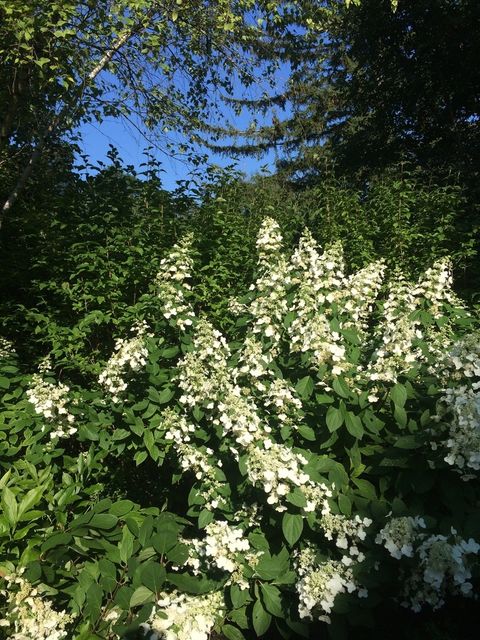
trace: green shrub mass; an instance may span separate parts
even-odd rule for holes
[[[452,291],[452,262],[446,256],[452,225],[448,207],[461,196],[446,188],[436,210],[445,212],[427,248],[424,214],[405,225],[405,216],[435,210],[425,187],[413,204],[398,207],[389,250],[378,245],[387,197],[379,183],[358,210],[358,223],[343,235],[355,211],[336,185],[335,220],[328,221],[328,188],[313,206],[309,218],[299,195],[286,200],[272,182],[241,197],[234,206],[232,193],[245,187],[238,180],[203,188],[200,202],[177,192],[178,215],[146,212],[123,225],[117,211],[113,225],[102,217],[109,200],[96,200],[98,233],[94,250],[80,229],[73,245],[61,249],[68,267],[50,270],[43,287],[50,288],[47,306],[36,284],[26,285],[4,326],[15,343],[2,340],[0,345],[1,638],[94,639],[148,637],[168,640],[267,638],[468,637],[467,624],[479,586],[480,339],[476,314]],[[474,250],[467,237],[452,260],[466,266]],[[139,185],[132,181],[130,195],[139,212]],[[28,285],[37,297],[27,303]]]

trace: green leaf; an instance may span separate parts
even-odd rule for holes
[[[193,594],[202,594],[219,588],[222,584],[217,581],[206,579],[202,579],[194,577],[188,574],[170,573],[167,576],[167,580],[181,591]]]
[[[301,492],[299,488],[296,487],[293,491],[288,494],[286,498],[287,501],[295,506],[302,508],[306,506],[307,502],[305,495]]]
[[[397,439],[395,443],[395,447],[402,449],[414,449],[418,448],[422,445],[414,435],[406,435],[408,436],[403,436]]]
[[[345,425],[349,433],[354,437],[358,439],[362,438],[364,434],[364,431],[360,417],[354,414],[353,412],[347,411],[345,417]]]
[[[172,548],[177,544],[178,538],[179,528],[173,525],[172,527],[166,526],[162,526],[162,531],[156,534],[151,538],[151,542],[156,551],[161,554],[165,554],[168,550]]]
[[[161,565],[152,561],[150,561],[141,568],[141,580],[142,584],[153,592],[158,593],[166,578],[166,571],[163,565]]]
[[[248,534],[248,539],[253,547],[258,550],[265,551],[269,552],[269,545],[264,533],[256,532],[252,532]]]
[[[348,385],[342,377],[338,377],[334,379],[332,386],[335,392],[342,398],[346,399],[350,397],[350,389]]]
[[[303,530],[303,519],[301,515],[297,514],[290,514],[287,512],[285,512],[282,521],[282,530],[284,534],[285,538],[290,545],[294,545],[300,537]]]
[[[93,582],[88,588],[86,592],[86,605],[84,611],[91,621],[95,620],[98,616],[100,612],[102,604],[103,596],[103,591],[99,584]]]
[[[173,346],[171,347],[167,347],[160,351],[160,356],[165,359],[170,359],[176,356],[179,352],[179,350],[177,346]]]
[[[7,487],[5,487],[2,492],[2,500],[1,500],[4,513],[10,525],[15,526],[17,522],[18,518],[18,507],[15,496],[11,490]]]
[[[314,388],[314,384],[313,380],[310,376],[306,376],[297,382],[295,389],[299,396],[303,399],[308,399],[313,392]]]
[[[255,569],[258,576],[264,580],[270,580],[278,578],[288,571],[289,567],[289,556],[288,551],[284,550],[286,552],[271,556],[266,551],[261,557]]]
[[[250,601],[251,597],[248,589],[242,589],[237,585],[233,584],[230,588],[230,598],[232,602],[233,607],[236,609],[240,608]]]
[[[142,585],[135,590],[130,599],[129,605],[131,609],[132,608],[138,606],[147,602],[153,602],[155,595],[151,590],[146,587]]]
[[[138,466],[147,459],[148,455],[149,454],[145,451],[139,451],[134,455],[134,459],[137,466]]]
[[[123,516],[130,512],[134,507],[134,503],[130,500],[121,500],[116,502],[110,507],[109,512],[113,515],[119,517]]]
[[[404,407],[407,399],[407,392],[405,386],[397,382],[390,391],[390,397],[394,404],[398,407]]]
[[[312,441],[316,441],[316,436],[314,430],[310,427],[306,425],[302,424],[300,424],[297,428],[298,433],[303,436],[306,440]]]
[[[352,478],[353,483],[357,486],[360,495],[370,500],[376,500],[377,498],[376,494],[376,490],[373,484],[367,480],[364,479]]]
[[[174,395],[174,391],[168,388],[166,388],[159,394],[157,402],[160,404],[163,404],[167,403],[172,399]]]
[[[167,551],[166,555],[169,562],[171,562],[177,566],[181,566],[185,563],[189,556],[188,546],[184,544],[180,543]]]
[[[283,610],[282,606],[280,590],[273,585],[266,583],[261,583],[260,586],[263,602],[266,609],[269,613],[277,617],[283,617]]]
[[[346,496],[342,494],[339,494],[338,498],[338,502],[340,510],[342,514],[348,517],[350,517],[352,509],[352,504],[350,499]]]
[[[124,429],[117,429],[113,432],[112,439],[115,441],[119,441],[129,437],[130,436],[130,432],[128,430]]]
[[[207,509],[203,509],[200,513],[198,519],[198,527],[201,529],[205,528],[205,527],[213,521],[214,517],[213,513]]]
[[[326,394],[316,394],[315,397],[317,404],[331,404],[336,400],[330,396]]]
[[[337,407],[330,406],[327,411],[326,418],[326,422],[328,430],[332,433],[337,430],[342,426],[344,419],[342,412]]]
[[[43,544],[41,548],[43,554],[51,549],[59,547],[66,547],[74,539],[70,533],[61,533],[57,533],[48,538]]]
[[[266,632],[270,626],[272,617],[264,608],[259,599],[254,603],[252,615],[253,626],[257,636],[261,636],[266,633]]]
[[[133,552],[133,545],[134,539],[133,535],[130,531],[127,526],[124,526],[122,530],[122,538],[118,545],[120,556],[121,561],[125,564],[127,563]]]
[[[95,514],[92,518],[88,524],[89,528],[100,529],[110,529],[114,527],[118,522],[118,518],[111,514],[105,513],[100,514]]]
[[[223,635],[229,640],[245,640],[245,636],[243,634],[238,628],[228,624],[225,624],[221,630]]]
[[[28,511],[40,501],[42,497],[45,490],[45,486],[41,485],[30,490],[28,492],[22,499],[19,505],[18,514],[19,519],[24,513]]]
[[[399,406],[395,405],[394,413],[394,417],[397,423],[401,428],[405,428],[407,424],[408,420],[407,414],[404,408]]]

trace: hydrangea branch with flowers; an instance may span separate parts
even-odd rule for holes
[[[245,297],[230,302],[236,321],[234,335],[225,336],[195,309],[190,236],[182,241],[161,264],[156,283],[158,318],[137,323],[133,338],[117,341],[112,359],[106,363],[98,379],[99,407],[111,416],[99,440],[112,457],[142,453],[138,465],[150,456],[158,466],[158,480],[172,487],[165,507],[190,524],[181,539],[182,553],[158,557],[162,570],[157,590],[139,572],[134,593],[121,614],[104,607],[99,614],[115,638],[114,623],[130,621],[141,603],[150,607],[138,624],[144,636],[151,638],[208,640],[213,630],[235,639],[261,636],[271,627],[286,637],[315,628],[315,624],[334,624],[341,611],[362,611],[375,616],[370,599],[387,598],[415,612],[442,607],[450,596],[476,597],[480,532],[474,530],[480,465],[480,360],[475,319],[452,291],[451,265],[446,258],[435,263],[413,284],[378,261],[353,274],[346,274],[340,242],[322,252],[307,230],[290,258],[283,249],[281,232],[275,220],[266,218],[258,234],[258,273]],[[89,432],[80,427],[88,412],[79,407],[75,419],[69,417],[68,386],[44,381],[37,373],[27,394],[51,443],[70,438],[88,442]],[[169,339],[177,349],[163,379],[160,372],[161,350]],[[21,629],[22,609],[9,604],[7,623]],[[470,488],[460,500],[451,497],[452,489],[461,494],[463,485]],[[132,525],[129,536],[140,535]]]

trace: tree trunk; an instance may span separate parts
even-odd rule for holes
[[[116,40],[88,75],[75,89],[59,113],[41,134],[27,164],[20,175],[15,185],[3,205],[0,215],[0,231],[4,219],[15,203],[39,161],[48,142],[52,135],[61,132],[69,113],[80,98],[85,88],[91,84],[112,59],[115,54],[135,35],[145,29],[155,12],[156,8],[156,2],[146,14],[145,17],[132,27],[124,31]]]

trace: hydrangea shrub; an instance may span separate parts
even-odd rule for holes
[[[226,337],[192,303],[191,237],[184,238],[161,263],[154,299],[142,310],[130,337],[119,338],[110,361],[98,365],[98,377],[86,388],[56,380],[50,365],[29,378],[19,375],[9,345],[1,343],[4,389],[1,447],[11,465],[0,481],[4,511],[0,525],[5,560],[2,565],[5,637],[46,639],[140,637],[174,640],[228,638],[315,636],[317,626],[333,628],[347,618],[348,624],[374,627],[383,603],[417,612],[440,609],[451,597],[474,598],[478,590],[480,429],[480,351],[476,320],[452,291],[449,261],[440,259],[413,283],[380,261],[347,276],[339,242],[322,252],[306,231],[292,256],[285,255],[278,225],[267,218],[258,236],[258,272],[247,296],[229,302],[236,329]],[[154,493],[135,503],[110,480],[116,473],[144,467],[153,478]],[[32,605],[25,609],[22,592]]]

